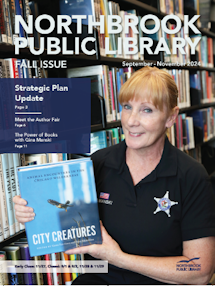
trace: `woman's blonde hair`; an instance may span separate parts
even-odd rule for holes
[[[144,67],[134,73],[122,86],[119,95],[119,101],[121,104],[130,100],[140,100],[144,99],[150,102],[157,108],[163,111],[163,106],[166,105],[169,114],[177,104],[178,90],[175,82],[169,73],[165,71],[161,70],[156,67]]]

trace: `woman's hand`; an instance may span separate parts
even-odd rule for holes
[[[87,253],[95,258],[99,259],[106,260],[111,264],[115,264],[114,262],[119,259],[119,256],[123,254],[123,253],[118,244],[107,232],[103,225],[101,221],[100,222],[102,238],[102,244],[95,244],[87,246],[80,247],[73,249],[67,250],[66,253],[69,254],[83,254]]]
[[[26,206],[27,204],[27,202],[19,196],[14,196],[16,197],[13,197],[14,206],[16,218],[18,222],[23,223],[28,222],[33,220],[35,216],[35,213],[33,212],[33,208]]]

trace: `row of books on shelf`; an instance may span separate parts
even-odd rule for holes
[[[211,22],[213,22],[215,18],[214,2],[209,0],[190,0],[186,1],[180,0],[161,0],[159,1],[160,7],[160,11],[166,14],[173,14],[177,15],[182,19],[183,19],[185,14],[193,15],[194,14],[201,15],[201,16],[197,21],[197,23],[198,27],[203,28],[207,28],[209,31],[211,28]]]
[[[187,114],[183,113],[178,115],[176,121],[172,127],[167,130],[167,135],[172,145],[176,146],[178,148],[183,151],[194,149],[201,143],[206,142],[215,137],[215,110],[213,107],[209,107],[191,112]]]
[[[215,110],[213,107],[209,107],[191,112],[187,114],[179,114],[173,126],[167,130],[167,135],[172,145],[176,146],[179,149],[186,152],[192,156],[200,161],[201,156],[196,154],[201,154],[193,149],[198,149],[201,143],[206,142],[215,137]],[[104,130],[96,132],[91,133],[91,154],[96,151],[100,149],[105,148],[118,143],[124,139],[124,135],[122,130],[119,126],[118,128]]]
[[[214,68],[215,47],[215,39],[214,39],[210,37],[198,34],[197,35],[193,35],[189,36],[191,37],[193,41],[197,38],[200,37],[201,39],[199,43],[196,47],[196,50],[195,55],[191,55],[191,61],[192,59],[199,63],[199,65],[205,67]]]
[[[183,56],[178,50],[176,56],[173,52],[173,37],[179,37],[185,39],[188,35],[184,35],[184,30],[183,28],[175,34],[168,34],[162,31],[160,27],[159,31],[152,34],[143,32],[140,25],[141,19],[143,15],[140,15],[138,11],[134,9],[126,10],[126,11],[121,9],[118,3],[112,1],[102,0],[94,7],[96,7],[95,11],[97,11],[96,16],[98,22],[100,15],[104,15],[106,20],[105,23],[105,34],[100,33],[100,29],[97,27],[98,33],[98,38],[100,53],[101,56],[106,56],[106,46],[109,45],[109,49],[108,57],[118,57],[128,59],[144,60],[145,59],[154,59],[163,61],[168,62],[175,62],[186,63],[190,61],[190,51],[188,45],[186,47],[186,52]],[[122,20],[122,24],[123,28],[121,32],[117,34],[108,33],[108,24],[107,20],[109,15],[116,15],[120,16]],[[162,37],[164,38],[168,47],[170,54],[163,52],[159,52],[159,54],[153,55],[158,43]],[[128,32],[124,30],[126,19],[124,18],[129,18],[129,22],[134,22],[134,19],[138,19],[137,29],[138,33],[133,30],[133,28],[129,27]],[[176,13],[179,17],[183,18],[182,8],[180,5],[180,12],[176,7],[179,1],[177,0],[171,2],[178,2],[170,6],[174,9],[171,9],[168,14]],[[127,47],[126,39],[133,39],[137,44],[138,49],[136,53],[131,53],[135,50],[131,46],[128,51],[126,45]],[[145,23],[145,27],[148,31],[152,29],[156,26],[154,20],[147,20]],[[147,49],[143,48],[143,41],[142,41],[145,36],[153,40],[153,44],[148,45]],[[169,22],[167,24],[168,29],[171,30],[175,29],[176,25]],[[109,43],[105,42],[105,39],[109,39]],[[160,21],[160,26],[161,27],[161,20],[157,20]],[[166,4],[163,6],[168,7]],[[163,5],[161,2],[161,8]],[[119,41],[120,38],[123,41]]]
[[[32,60],[31,65],[28,64],[26,59],[9,58],[7,59],[0,59],[0,78],[42,78],[47,77],[47,73],[48,72],[43,69],[41,69],[39,63],[38,65],[36,60]]]
[[[184,56],[177,50],[176,56],[173,52],[173,37],[179,37],[185,39],[189,35],[184,33],[184,29],[183,28],[175,34],[170,34],[164,33],[161,29],[157,32],[152,34],[149,33],[145,34],[140,27],[141,16],[138,10],[133,9],[127,10],[122,10],[117,2],[102,0],[98,1],[94,0],[95,12],[95,17],[97,22],[99,22],[101,14],[105,16],[105,33],[100,34],[100,28],[97,26],[98,34],[98,39],[100,51],[100,55],[106,56],[105,49],[106,44],[105,42],[105,38],[109,38],[109,50],[113,52],[107,55],[113,57],[118,57],[141,60],[148,58],[148,53],[149,49],[143,52],[141,46],[141,38],[145,37],[149,37],[154,41],[155,41],[152,47],[152,51],[154,52],[157,41],[158,43],[162,36],[166,41],[168,47],[170,51],[170,55],[160,52],[160,56],[157,58],[166,62],[173,62],[188,63],[190,60],[190,50],[187,44],[186,46]],[[198,46],[199,58],[198,60],[201,65],[207,67],[214,67],[214,57],[215,51],[213,47],[214,45],[214,39],[207,37],[208,36],[196,35],[201,38],[201,40]],[[184,13],[184,5],[189,6],[188,1],[178,0],[160,0],[160,11],[167,14],[174,14],[183,19]],[[121,17],[123,29],[119,34],[108,34],[108,24],[107,20],[109,15],[117,15]],[[196,14],[201,15],[201,18],[197,20],[198,27],[205,27],[204,19],[201,23],[204,13],[210,12],[210,9],[206,12],[204,6],[207,1],[199,0],[195,5]],[[126,38],[131,38],[135,39],[137,43],[138,51],[136,54],[130,54],[125,52],[125,48],[123,46],[126,41]],[[124,25],[125,21],[125,17],[130,17],[129,22],[133,23],[135,18],[139,19],[137,27],[138,34],[129,26],[128,33],[125,33]],[[145,25],[146,29],[150,30],[155,27],[155,22],[152,20],[146,20]],[[167,26],[169,30],[175,29],[176,25],[169,22],[168,21]],[[65,8],[60,12],[66,11],[66,7],[69,7],[69,2],[64,4]],[[121,46],[119,39],[122,39],[122,53],[119,53]],[[70,12],[72,15],[74,11],[70,8]],[[133,51],[132,47],[128,50]],[[195,37],[191,36],[194,41]]]
[[[121,127],[117,127],[119,128],[114,128],[96,132],[92,132],[91,135],[90,141],[91,151],[90,155],[100,149],[104,148],[117,144],[123,140],[124,140],[124,136],[123,131]]]
[[[199,71],[191,72],[190,70],[190,78],[189,76],[190,82],[190,93],[191,105],[198,105],[204,103],[214,102],[215,100],[215,73],[206,71]]]
[[[1,0],[0,3],[0,34],[1,34],[0,38],[2,43],[13,44],[14,44],[14,39],[19,36],[24,37],[25,35],[23,29],[20,29],[20,35],[15,34],[15,15],[21,15],[25,20],[28,24],[28,17],[31,13],[31,8],[32,2],[27,1],[25,0],[21,1],[17,0]]]
[[[131,76],[134,71],[133,67],[123,68],[111,67],[104,65],[99,65],[95,66],[73,68],[67,70],[67,75],[69,78],[78,77],[91,77],[91,94],[99,95],[103,97],[105,105],[106,122],[110,122],[116,120],[120,120],[120,115],[122,107],[118,100],[119,91],[123,83]],[[179,108],[189,107],[192,105],[197,105],[202,103],[215,102],[215,73],[206,71],[192,71],[177,69],[173,69],[171,70],[166,70],[173,78],[176,83],[179,92],[178,103]]]
[[[15,218],[15,213],[14,206],[12,200],[13,196],[20,195],[19,182],[18,184],[17,170],[16,172],[17,167],[23,166],[41,164],[48,163],[53,163],[65,160],[69,159],[68,158],[67,154],[63,153],[34,154],[6,153],[0,155],[0,242],[15,234],[24,229],[24,225],[17,222]]]
[[[3,273],[3,265],[1,266],[0,273],[0,284],[3,285],[68,285],[72,284],[72,281],[77,278],[79,274],[75,267],[72,267],[72,263],[74,264],[75,261],[83,260],[83,255],[68,255],[62,252],[49,254],[38,256],[31,257],[29,251],[29,247],[26,238],[22,238],[14,242],[9,245],[4,247],[0,252],[0,262],[8,260],[17,260],[16,264],[20,264],[18,261],[22,260],[32,262],[35,266],[44,261],[44,266],[47,262],[50,265],[55,265],[58,261],[66,262],[66,264],[71,264],[72,271],[58,273],[58,268],[56,267],[54,271],[47,271],[46,273],[42,273],[41,268],[36,267],[36,273],[31,273],[30,262],[29,265],[29,269],[23,273],[16,271],[17,268],[14,266],[8,266],[7,273]]]

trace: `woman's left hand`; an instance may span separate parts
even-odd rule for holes
[[[119,255],[122,255],[123,253],[118,244],[108,233],[104,227],[101,221],[100,222],[102,238],[102,244],[93,244],[88,246],[84,246],[73,249],[68,250],[64,253],[69,254],[83,254],[87,253],[95,258],[103,260],[107,260],[109,263],[114,264],[114,260],[119,259]]]

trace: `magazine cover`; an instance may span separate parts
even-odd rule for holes
[[[101,267],[93,268],[98,275],[99,269],[105,273],[103,282],[98,278],[97,284],[111,285],[158,284],[162,283],[183,284],[215,284],[213,246],[208,240],[203,246],[199,242],[214,236],[214,216],[213,199],[207,192],[213,193],[215,187],[215,0],[113,0],[0,0],[0,159],[0,185],[0,250],[27,235],[31,254],[35,261],[56,261],[60,255],[62,261],[74,262],[84,260],[84,255],[76,252],[76,246],[92,245],[94,249],[101,248],[101,236],[109,239],[102,246],[107,247],[106,256],[99,257],[99,263],[107,259],[110,263],[107,272]],[[178,153],[177,160],[166,161],[161,169],[160,159],[157,155],[154,170],[149,170],[154,156],[166,149],[150,153],[152,157],[146,163],[144,154],[155,133],[159,136],[163,119],[153,125],[154,108],[160,111],[157,105],[140,107],[135,121],[127,129],[129,119],[125,122],[125,110],[129,113],[134,105],[120,104],[119,92],[136,71],[150,67],[166,72],[177,86],[178,93],[173,100],[179,108],[175,123],[163,132]],[[20,194],[34,210],[36,215],[34,220],[25,224],[17,223],[12,197]],[[58,280],[58,270],[46,275],[38,268],[37,284],[72,284],[72,280],[79,278],[78,270],[59,273],[62,278]],[[132,166],[127,165],[127,155],[119,151],[128,137],[131,142],[139,142],[135,156],[131,156]],[[9,277],[0,276],[0,284],[5,284],[8,279],[14,284],[18,269],[12,268]],[[152,103],[153,93],[146,98],[141,86],[138,92],[144,103]],[[213,186],[202,188],[201,194],[196,191],[205,183],[203,177],[212,182]],[[179,182],[171,175],[180,169],[184,176]],[[87,155],[91,157],[95,168],[93,173],[91,160],[73,160]],[[195,164],[188,173],[187,169],[191,161]],[[121,247],[113,254],[112,245]],[[0,259],[9,259],[9,253],[5,253]],[[98,188],[95,193],[94,174]],[[99,218],[105,227],[100,229]],[[66,253],[70,248],[75,254]],[[149,141],[141,140],[148,135]],[[134,82],[132,93],[138,82]],[[19,175],[20,187],[18,183],[17,167]],[[155,93],[160,95],[161,87]],[[199,247],[193,247],[196,240]],[[172,180],[173,186],[167,185]],[[88,284],[83,279],[81,284]],[[26,268],[29,273],[34,270]],[[160,81],[154,81],[153,86]]]
[[[69,162],[43,165],[24,167],[18,168],[18,174],[21,196],[27,201],[29,206],[33,208],[36,215],[33,221],[26,223],[26,232],[31,256],[40,255],[65,251],[69,249],[92,244],[102,244],[96,194],[92,162],[90,159],[78,159]]]

